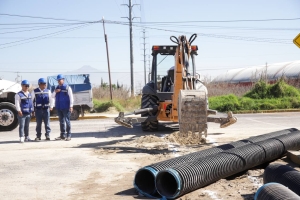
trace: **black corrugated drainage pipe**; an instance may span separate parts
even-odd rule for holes
[[[264,172],[263,179],[264,183],[275,182],[279,183],[287,187],[295,193],[300,196],[300,172],[296,170],[291,167],[284,165],[276,163],[272,163],[274,164],[271,164],[266,168]]]
[[[155,182],[155,178],[158,172],[176,165],[181,164],[209,156],[227,150],[243,146],[247,144],[258,142],[264,140],[282,135],[288,134],[295,131],[299,130],[295,128],[289,128],[291,129],[286,129],[257,136],[251,137],[247,139],[242,140],[218,146],[213,148],[207,149],[189,154],[164,161],[147,166],[140,169],[137,172],[134,179],[134,186],[138,192],[145,196],[154,198],[161,196],[156,192]]]
[[[212,183],[218,180],[232,175],[272,160],[280,158],[285,154],[287,150],[295,150],[300,149],[300,131],[296,131],[288,134],[269,139],[259,142],[228,150],[209,156],[175,166],[161,171],[157,174],[155,184],[156,182],[156,189],[161,196],[168,199],[173,199],[192,191]]]
[[[300,197],[288,188],[281,184],[273,182],[269,183],[268,183],[260,187],[257,191],[254,197],[254,200],[300,200]]]

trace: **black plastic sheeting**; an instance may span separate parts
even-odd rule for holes
[[[276,163],[272,163],[274,164],[271,164],[265,169],[263,177],[264,183],[276,182],[281,184],[287,187],[291,190],[298,195],[300,195],[300,172],[296,170],[291,167],[284,165]]]
[[[186,155],[178,157],[157,163],[144,167],[138,170],[135,176],[134,181],[134,186],[138,191],[140,193],[145,196],[150,197],[158,197],[160,196],[157,192],[155,185],[155,179],[158,172],[176,165],[179,165],[184,163],[189,162],[225,151],[231,149],[240,147],[249,144],[262,141],[271,138],[276,137],[281,135],[285,135],[299,130],[295,128],[289,128],[291,129],[286,129],[262,135],[251,137],[247,139],[241,140],[227,144],[222,145],[212,148],[196,152]]]
[[[189,162],[174,166],[159,172],[156,177],[156,189],[161,196],[168,199],[173,199],[219,180],[219,179],[227,177],[264,163],[268,161],[280,158],[285,154],[287,150],[296,150],[300,149],[300,131],[296,131],[288,134],[276,137],[259,142],[245,145],[241,147],[235,148]]]
[[[288,188],[283,185],[278,183],[272,182],[273,183],[268,183],[260,187],[257,191],[255,195],[254,200],[300,200],[300,197]]]

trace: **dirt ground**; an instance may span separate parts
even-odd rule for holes
[[[183,140],[177,139],[178,124],[166,123],[159,127],[159,132],[148,133],[142,132],[138,125],[131,129],[125,128],[115,124],[112,118],[99,120],[82,120],[72,122],[72,141],[29,142],[22,144],[18,143],[18,130],[0,133],[0,199],[69,199],[73,200],[84,199],[149,199],[138,194],[133,187],[133,179],[137,170],[144,166],[178,156],[253,136],[293,127],[300,129],[299,121],[300,113],[277,113],[273,114],[250,114],[238,115],[238,123],[225,129],[221,129],[217,124],[209,124],[208,136],[205,141]],[[258,187],[262,185],[262,176],[265,165],[258,167],[225,179],[220,180],[214,183],[178,198],[194,200],[202,199],[206,200],[227,199],[252,199]],[[52,132],[51,139],[59,135],[58,122],[51,122]],[[292,166],[299,169],[296,165],[292,163],[285,157],[276,161]],[[35,125],[31,122],[30,129],[31,138],[34,138]]]
[[[183,139],[178,136],[178,132],[176,131],[165,137],[159,137],[152,135],[142,136],[130,142],[119,142],[117,148],[114,147],[96,150],[95,153],[103,155],[107,155],[120,152],[122,147],[133,148],[140,148],[141,151],[146,151],[151,155],[144,156],[141,158],[134,158],[135,161],[145,166],[146,165],[165,160],[178,156],[205,149],[216,146],[211,143],[205,144],[203,140],[195,146],[197,142],[191,138],[187,139]],[[267,163],[254,168],[237,174],[231,177],[224,179],[222,179],[214,183],[178,198],[184,200],[201,199],[214,200],[218,199],[231,200],[233,199],[238,200],[253,200],[255,193],[259,187],[263,185],[263,180],[262,178],[264,170],[268,163]],[[284,157],[273,162],[291,165],[300,171],[300,168],[291,162],[285,157]],[[135,173],[130,173],[126,175],[129,179],[133,177]],[[131,194],[125,191],[124,194]],[[135,193],[132,189],[132,195]]]

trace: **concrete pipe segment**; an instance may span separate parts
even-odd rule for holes
[[[196,152],[186,155],[178,157],[157,163],[144,167],[138,170],[135,176],[134,181],[134,186],[140,194],[151,198],[156,198],[161,196],[157,192],[155,184],[155,179],[157,174],[161,171],[174,166],[200,159],[204,158],[204,157],[213,155],[227,150],[240,147],[249,144],[262,141],[271,138],[276,137],[281,135],[285,135],[299,130],[295,128],[289,128],[291,129],[286,129],[262,135],[251,137],[247,139],[241,140],[227,144],[222,145],[212,148]]]
[[[271,164],[266,168],[264,172],[263,179],[264,183],[276,182],[281,184],[287,187],[295,193],[300,196],[300,172],[296,170],[291,167],[284,165],[276,163],[272,163],[274,164]]]
[[[236,148],[231,149],[209,156],[171,167],[161,171],[157,174],[155,182],[157,191],[163,198],[174,199],[185,194],[205,186],[221,179],[246,170],[272,160],[280,158],[285,154],[287,150],[296,150],[300,149],[300,131],[296,131],[291,133],[272,138],[259,142],[249,144]]]
[[[268,183],[260,187],[257,191],[254,197],[254,200],[300,200],[300,197],[288,188],[281,184],[273,182],[269,183]]]

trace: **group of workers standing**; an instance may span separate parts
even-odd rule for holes
[[[22,90],[15,95],[15,105],[18,112],[19,132],[20,142],[22,143],[25,141],[31,141],[29,134],[29,124],[32,116],[36,116],[36,136],[35,141],[41,141],[42,131],[42,123],[44,120],[45,130],[45,139],[50,141],[50,134],[51,130],[50,125],[50,113],[55,105],[59,119],[60,129],[60,136],[54,139],[57,140],[62,140],[71,141],[71,130],[70,117],[73,110],[73,95],[72,90],[64,81],[64,75],[60,74],[57,77],[58,85],[55,89],[51,95],[51,91],[46,88],[46,80],[43,78],[39,78],[38,83],[39,87],[35,89],[30,93],[28,90],[30,84],[28,80],[24,80],[21,82]]]

